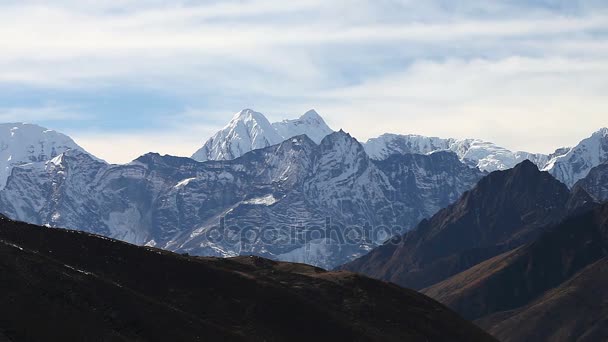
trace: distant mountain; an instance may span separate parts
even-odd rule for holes
[[[23,123],[5,123],[0,125],[0,190],[4,187],[8,178],[12,171],[13,167],[29,163],[47,161],[69,150],[74,150],[85,151],[73,141],[73,140],[64,134],[35,125]]]
[[[79,151],[69,151],[46,163],[37,163],[16,168],[5,189],[0,192],[0,210],[10,217],[35,224],[81,229],[130,242],[200,255],[229,256],[252,254],[280,260],[303,262],[327,268],[331,268],[362,255],[392,235],[414,227],[421,220],[457,199],[462,193],[472,187],[483,175],[480,171],[466,166],[452,152],[440,152],[427,155],[409,155],[395,156],[384,161],[372,161],[357,140],[341,131],[326,136],[318,145],[305,135],[287,139],[280,144],[252,151],[235,160],[199,162],[186,158],[147,154],[126,165],[107,165]],[[362,237],[354,241],[345,241],[342,234],[356,228],[354,233],[362,233],[366,226],[373,228],[388,227],[383,233]],[[265,239],[245,239],[247,231],[253,234],[266,232],[268,227],[280,232]],[[286,239],[283,233],[297,233],[299,237]]]
[[[332,133],[333,131],[325,122],[321,116],[314,110],[310,110],[297,119],[285,120],[280,122],[272,123],[272,126],[283,139],[282,140],[301,135],[306,135],[313,141],[318,144],[322,141],[324,137]]]
[[[217,160],[231,160],[237,158],[250,151],[278,144],[289,138],[305,134],[317,144],[327,135],[333,132],[315,110],[308,111],[298,119],[284,121],[271,124],[263,114],[249,109],[244,109],[236,114],[229,123],[206,142],[203,147],[193,154],[192,158],[198,161]]]
[[[608,201],[608,162],[603,163],[591,169],[586,177],[576,182],[573,189],[581,188],[590,194],[595,198],[600,201]]]
[[[478,324],[487,329],[502,341],[598,341],[607,339],[608,307],[606,303],[608,292],[605,286],[608,276],[608,203],[583,213],[572,216],[554,227],[549,227],[543,235],[533,242],[484,262],[427,289],[423,292],[446,304],[470,319],[478,319]]]
[[[608,161],[608,128],[602,128],[573,148],[563,147],[548,155],[521,151],[511,151],[496,144],[478,139],[461,139],[430,137],[415,135],[384,134],[376,138],[370,139],[362,145],[372,160],[383,160],[395,154],[427,154],[439,151],[451,151],[457,154],[460,160],[467,165],[487,172],[510,169],[524,160],[530,160],[542,170],[549,172],[569,187],[586,176],[593,167]],[[214,135],[191,157],[197,161],[216,160],[231,160],[241,156],[249,151],[274,145],[294,136],[305,134],[317,144],[332,131],[317,112],[312,109],[297,119],[283,121],[271,124],[264,115],[249,109],[245,109],[235,115],[228,125]]]
[[[576,146],[570,149],[564,154],[554,156],[543,169],[549,172],[569,187],[571,187],[579,180],[587,176],[591,169],[603,163],[608,162],[608,128],[603,128],[593,133],[590,137],[583,140]]]
[[[377,160],[381,160],[395,154],[413,153],[426,154],[437,151],[446,150],[456,153],[463,162],[472,167],[476,167],[481,170],[489,172],[511,168],[523,160],[528,159],[540,167],[544,166],[548,160],[548,156],[518,151],[519,152],[513,152],[489,142],[484,141],[477,139],[459,139],[430,137],[415,135],[385,134],[377,138],[369,139],[364,145],[366,150],[370,157]]]
[[[266,147],[280,143],[283,139],[275,130],[263,114],[254,111],[249,109],[244,109],[236,114],[229,123],[206,142],[203,147],[193,154],[192,158],[199,161],[214,160],[229,160],[234,159],[252,150]]]
[[[425,154],[442,150],[449,150],[454,152],[458,155],[462,162],[472,167],[476,167],[484,171],[492,171],[509,169],[526,159],[531,161],[543,171],[547,171],[570,188],[578,181],[585,177],[592,168],[608,161],[608,128],[602,128],[572,148],[559,148],[553,153],[548,155],[518,151],[514,152],[490,142],[483,141],[478,139],[459,139],[430,137],[411,135],[385,134],[377,138],[370,139],[363,145],[372,159],[381,160],[395,154],[414,153]]]
[[[369,275],[376,278],[394,282],[403,286],[418,289],[437,283],[482,261],[532,240],[542,232],[541,228],[558,221],[567,213],[570,196],[569,189],[546,172],[541,172],[532,162],[525,160],[514,168],[504,171],[496,171],[481,179],[477,185],[454,203],[427,220],[423,220],[416,228],[399,237],[393,239],[364,256],[339,268]]]
[[[327,272],[307,265],[280,263],[256,257],[243,257],[231,259],[201,258],[175,254],[152,248],[137,247],[114,240],[81,232],[39,227],[0,218],[0,271],[3,276],[0,286],[0,335],[14,341],[78,341],[91,340],[116,341],[300,341],[323,340],[378,341],[496,341],[491,336],[437,302],[416,292],[347,272]]]
[[[372,138],[363,144],[367,153],[372,159],[379,160],[385,159],[393,155],[404,154],[426,154],[441,150],[448,150],[454,139],[446,139],[435,137],[429,137],[411,134],[407,135],[400,135],[387,133],[376,138]]]

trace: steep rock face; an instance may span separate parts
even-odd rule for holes
[[[307,112],[298,119],[288,120],[271,124],[263,114],[249,109],[244,109],[235,115],[229,123],[206,142],[203,147],[193,154],[192,158],[198,161],[217,160],[231,160],[239,157],[250,151],[267,147],[280,143],[289,138],[301,135],[306,135],[316,143],[320,143],[324,137],[333,132],[316,111],[312,110]]]
[[[524,341],[541,340],[546,341],[597,340],[603,340],[608,336],[605,326],[608,315],[608,308],[603,304],[608,292],[603,285],[606,280],[606,258],[608,254],[608,205],[604,204],[582,213],[575,214],[554,227],[549,227],[546,232],[534,242],[486,261],[429,288],[423,291],[427,294],[451,307],[469,319],[479,319],[478,323],[503,341]]]
[[[574,185],[573,190],[579,189],[583,189],[590,194],[595,198],[600,201],[608,201],[608,162],[603,163],[591,169],[586,177],[580,180]]]
[[[556,222],[566,214],[570,193],[564,185],[545,172],[540,172],[534,164],[526,160],[510,170],[494,172],[483,178],[472,190],[467,192],[455,203],[440,211],[428,220],[424,220],[414,229],[402,236],[395,238],[366,255],[340,268],[369,275],[373,277],[390,281],[410,288],[423,288],[445,279],[495,255],[529,241],[542,232],[541,228],[551,223]]]
[[[427,155],[415,154],[394,155],[384,160],[374,162],[387,178],[393,189],[388,191],[386,196],[394,202],[393,213],[385,213],[391,216],[404,216],[402,220],[398,218],[394,223],[401,222],[411,222],[411,226],[405,227],[409,230],[425,218],[429,217],[452,202],[468,189],[486,174],[476,169],[472,169],[460,162],[457,155],[448,151],[439,151]],[[415,217],[413,221],[404,217]]]
[[[437,209],[450,203],[482,176],[480,172],[462,165],[453,154],[446,153],[403,157],[383,162],[372,162],[355,138],[343,132],[336,132],[328,136],[318,145],[306,136],[290,138],[280,144],[252,151],[235,160],[198,162],[191,159],[147,154],[126,165],[104,165],[82,153],[68,152],[51,163],[32,164],[16,169],[5,191],[0,192],[0,209],[10,217],[29,222],[78,229],[83,226],[89,231],[132,242],[200,255],[229,256],[253,254],[281,260],[304,262],[330,268],[362,255],[391,236],[413,227],[420,219],[432,215]],[[389,227],[380,233],[372,228]],[[346,239],[345,232],[353,233],[354,237]],[[401,179],[406,173],[407,185]]]
[[[85,151],[73,141],[73,140],[64,134],[35,125],[22,123],[6,123],[0,125],[0,190],[4,187],[7,179],[11,174],[13,167],[29,163],[47,161],[69,150],[74,150]]]
[[[0,273],[4,276],[0,285],[0,320],[2,324],[2,334],[14,341],[30,340],[73,341],[89,340],[124,341],[178,340],[183,341],[299,341],[322,340],[394,341],[495,341],[492,337],[434,300],[413,291],[346,272],[327,272],[309,265],[281,263],[257,257],[225,259],[191,257],[145,247],[138,247],[114,240],[81,232],[38,227],[0,217]]]
[[[591,169],[603,163],[608,161],[608,128],[602,128],[594,133],[588,138],[583,140],[577,145],[564,154],[553,157],[544,168],[557,178],[569,187],[571,187],[579,180],[587,176]]]

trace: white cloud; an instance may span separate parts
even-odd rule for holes
[[[101,157],[113,161],[126,162],[149,150],[188,156],[219,126],[218,112],[224,113],[226,122],[237,109],[229,106],[250,107],[269,114],[272,119],[281,119],[284,113],[301,113],[312,106],[319,109],[333,127],[346,129],[362,140],[387,131],[433,135],[487,138],[512,148],[546,152],[560,145],[571,144],[607,123],[608,51],[608,12],[585,1],[573,14],[540,7],[519,8],[510,2],[373,1],[369,0],[333,1],[308,0],[286,1],[275,0],[186,2],[121,0],[113,2],[59,0],[52,2],[30,0],[8,2],[0,7],[0,85],[64,90],[69,92],[96,89],[144,88],[175,96],[186,107],[197,101],[191,114],[167,115],[167,131],[144,131],[145,122],[140,130],[122,133],[73,130],[76,139]],[[0,120],[48,121],[81,117],[76,107],[49,106],[41,111],[24,106],[0,110]],[[197,128],[174,125],[175,120],[201,123]],[[200,106],[199,97],[211,98],[209,107]],[[117,144],[108,144],[108,135]],[[208,113],[215,112],[211,123]]]
[[[410,133],[456,137],[475,137],[484,138],[514,149],[530,150],[534,152],[551,152],[556,148],[567,144],[571,145],[600,127],[608,126],[608,103],[605,97],[605,90],[608,86],[608,64],[603,61],[579,59],[545,59],[512,57],[497,61],[481,60],[450,60],[443,63],[423,62],[414,65],[406,71],[351,87],[324,94],[325,104],[319,108],[329,114],[335,125],[350,131],[361,140],[387,132]],[[371,117],[375,125],[370,127]]]
[[[0,122],[29,122],[34,123],[42,121],[63,120],[83,120],[88,116],[78,111],[78,109],[70,106],[53,104],[46,104],[48,105],[33,107],[12,107],[0,108]]]

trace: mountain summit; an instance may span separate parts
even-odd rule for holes
[[[291,120],[284,120],[280,122],[273,123],[272,125],[280,136],[286,139],[296,136],[305,134],[313,141],[318,144],[322,141],[324,137],[333,132],[333,130],[328,126],[320,115],[313,109],[311,109],[301,116],[300,118]]]
[[[198,151],[193,154],[192,158],[198,161],[215,160],[231,160],[237,158],[250,151],[278,144],[289,138],[305,134],[317,144],[327,135],[333,132],[315,110],[310,110],[297,119],[285,120],[271,124],[263,114],[249,109],[244,109],[236,114],[228,124],[207,141]]]
[[[214,160],[230,160],[238,157],[249,151],[277,144],[283,140],[263,114],[254,111],[250,109],[245,109],[235,114],[228,124],[205,143],[203,147],[193,154],[192,158],[199,161]]]
[[[601,128],[589,137],[583,140],[577,145],[563,154],[553,157],[543,169],[548,171],[558,179],[563,182],[568,186],[571,187],[579,180],[587,176],[591,169],[603,163],[608,161],[608,128]]]
[[[12,171],[13,167],[29,163],[47,161],[69,150],[85,151],[81,147],[76,144],[71,138],[63,134],[37,125],[24,123],[6,123],[0,125],[0,189],[4,188],[6,182]]]

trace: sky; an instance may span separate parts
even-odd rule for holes
[[[91,153],[110,162],[125,163],[149,151],[189,157],[211,135],[226,124],[236,112],[247,107],[263,113],[272,121],[297,117],[314,107],[333,129],[343,129],[362,141],[386,132],[460,138],[482,138],[514,150],[548,153],[559,147],[572,145],[601,127],[608,126],[608,2],[601,0],[546,0],[480,1],[458,0],[262,0],[184,1],[4,0],[0,2],[0,122],[31,122],[66,133]]]

